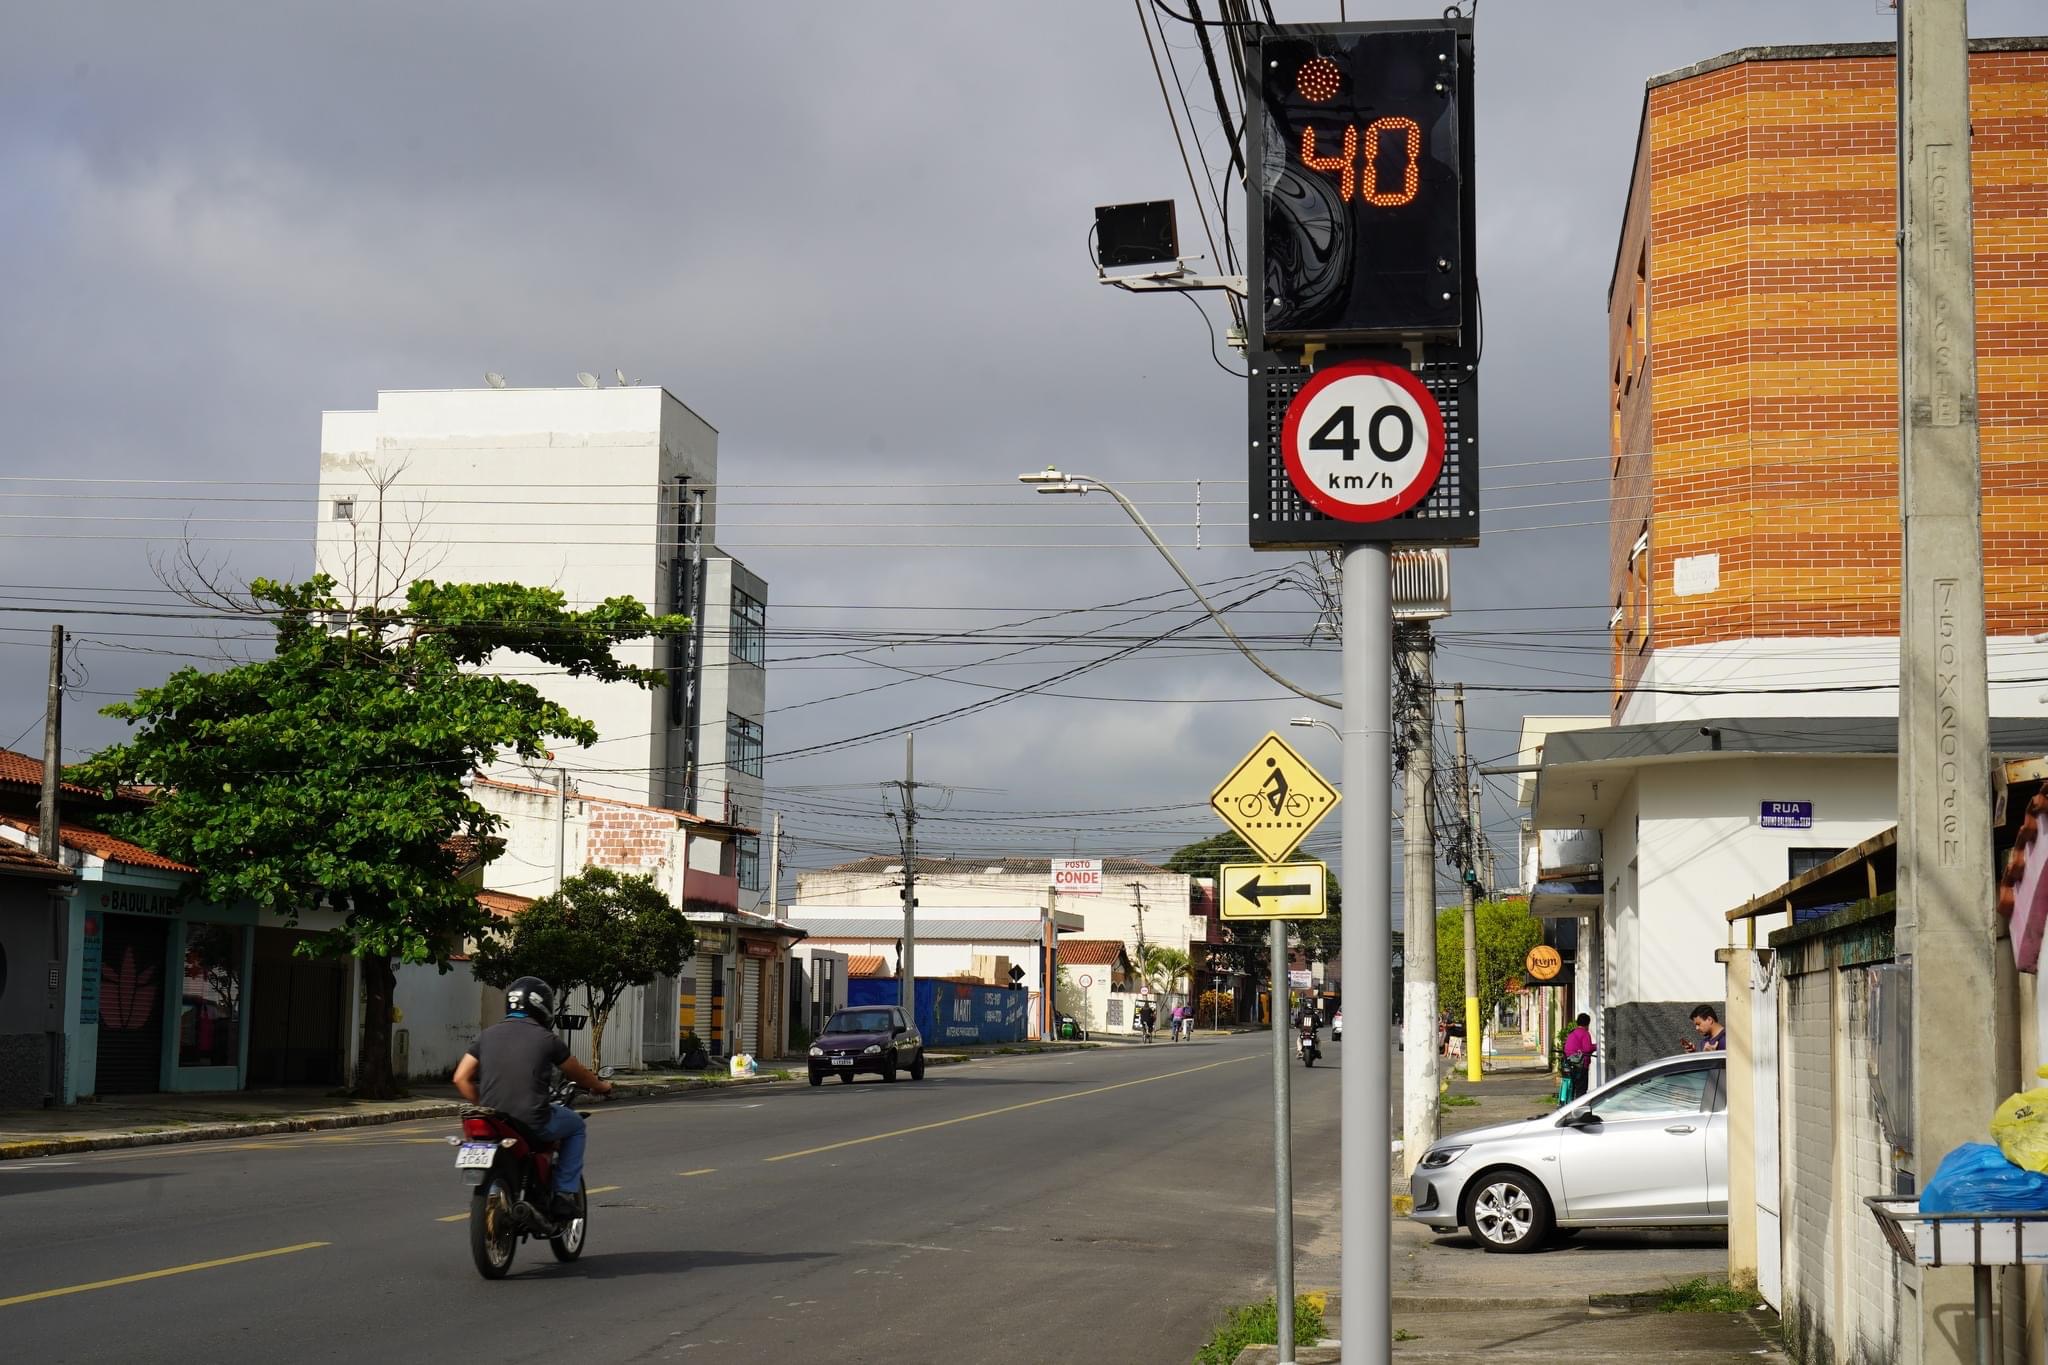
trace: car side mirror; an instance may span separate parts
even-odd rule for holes
[[[895,1025],[892,1030],[893,1036],[902,1036],[908,1033],[907,1027],[902,1025]]]
[[[1583,1128],[1598,1126],[1602,1123],[1600,1116],[1592,1109],[1577,1109],[1566,1115],[1562,1122],[1564,1126]]]

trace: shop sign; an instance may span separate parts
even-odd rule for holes
[[[759,940],[743,940],[742,945],[742,951],[747,957],[764,958],[773,957],[774,947],[771,942]]]
[[[1067,858],[1055,858],[1051,860],[1051,886],[1054,891],[1070,895],[1101,895],[1103,888],[1103,870],[1101,859]]]
[[[180,901],[175,893],[109,886],[102,889],[98,902],[101,909],[111,913],[165,917],[176,917],[180,910]]]

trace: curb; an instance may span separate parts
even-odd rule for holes
[[[1391,1310],[1396,1313],[1425,1314],[1482,1311],[1576,1310],[1584,1312],[1596,1307],[1595,1300],[1625,1297],[1617,1295],[1581,1295],[1408,1295],[1396,1294],[1391,1297]]]
[[[159,1131],[48,1138],[0,1142],[0,1162],[77,1153],[384,1125],[418,1119],[456,1116],[469,1106],[464,1102],[451,1100],[425,1103],[372,1113],[323,1115],[317,1117],[206,1124]],[[617,1098],[629,1101],[661,1101],[742,1087],[801,1083],[805,1078],[798,1074],[786,1081],[770,1076],[653,1084],[626,1082],[617,1086]],[[928,1056],[928,1067],[961,1064],[978,1059],[956,1054]]]

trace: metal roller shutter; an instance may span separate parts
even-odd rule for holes
[[[96,1090],[100,1094],[150,1093],[161,1089],[166,959],[169,923],[125,914],[104,916]]]
[[[741,1050],[755,1055],[759,1048],[759,1023],[763,976],[763,964],[760,958],[748,957],[742,961],[741,982],[741,998],[738,1004],[738,1028]]]

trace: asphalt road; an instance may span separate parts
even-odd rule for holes
[[[580,1263],[558,1266],[543,1243],[523,1243],[511,1278],[485,1283],[470,1264],[465,1189],[453,1168],[445,1122],[0,1163],[0,1334],[9,1358],[42,1362],[245,1360],[505,1361],[1187,1362],[1225,1306],[1271,1292],[1270,1043],[1266,1034],[1000,1059],[932,1070],[925,1081],[763,1088],[666,1103],[595,1105],[587,1179],[593,1192],[589,1247]],[[1298,1223],[1305,1284],[1335,1277],[1338,1067],[1294,1068]]]

